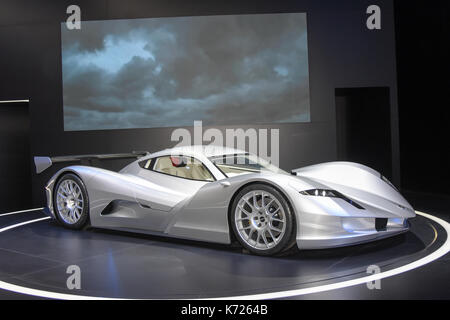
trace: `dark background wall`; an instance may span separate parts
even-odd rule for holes
[[[106,131],[63,132],[62,88],[61,77],[60,23],[67,19],[66,9],[69,4],[78,4],[81,8],[83,20],[226,14],[285,12],[306,12],[308,21],[311,115],[311,123],[288,124],[269,126],[251,126],[258,128],[280,128],[280,166],[286,170],[310,164],[337,159],[335,96],[335,88],[368,87],[388,87],[390,94],[391,120],[392,178],[397,185],[400,180],[399,144],[398,133],[394,16],[392,1],[349,1],[321,0],[275,1],[271,0],[237,1],[203,1],[166,0],[141,1],[99,0],[95,1],[1,0],[0,5],[0,100],[30,98],[31,132],[31,155],[57,155],[123,152],[134,150],[157,150],[176,144],[170,141],[171,128],[138,129]],[[366,8],[372,4],[380,5],[382,12],[382,30],[371,31],[366,28]],[[42,187],[51,172],[39,176],[33,175],[33,197],[36,205],[44,204]],[[117,167],[121,164],[116,163],[108,166]]]
[[[405,1],[397,0],[395,4],[396,34],[397,44],[399,108],[400,124],[401,184],[403,189],[417,192],[444,195],[450,196],[450,136],[449,132],[450,122],[450,12],[450,4],[449,0],[431,1]]]

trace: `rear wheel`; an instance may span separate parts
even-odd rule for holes
[[[57,184],[54,190],[53,205],[58,221],[65,227],[72,229],[81,229],[87,224],[89,212],[89,207],[87,191],[81,179],[78,176],[68,173],[63,175]]]
[[[253,253],[260,255],[274,255],[290,248],[295,244],[295,221],[289,205],[285,198],[274,188],[263,184],[253,184],[241,190],[236,196],[232,206],[231,215],[231,222],[234,233],[241,245]]]

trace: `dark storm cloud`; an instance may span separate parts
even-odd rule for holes
[[[109,129],[141,127],[186,126],[192,125],[194,120],[203,120],[206,125],[309,121],[309,95],[306,22],[304,14],[254,15],[193,17],[83,22],[81,31],[68,31],[62,25],[65,130]]]

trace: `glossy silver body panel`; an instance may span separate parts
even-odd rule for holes
[[[383,180],[378,172],[359,164],[344,162],[326,163],[294,170],[295,175],[276,173],[249,173],[228,178],[209,160],[209,156],[242,152],[234,149],[216,149],[193,147],[166,150],[146,156],[130,164],[119,172],[115,172],[98,168],[85,166],[69,166],[56,173],[46,186],[49,212],[54,217],[51,198],[55,182],[62,173],[73,172],[81,178],[88,191],[90,210],[90,224],[95,227],[144,233],[219,243],[230,243],[231,239],[228,218],[228,211],[235,194],[245,185],[256,182],[269,184],[281,191],[290,203],[296,220],[297,245],[301,249],[315,249],[335,247],[359,243],[387,237],[407,231],[408,225],[407,219],[415,216],[414,210],[398,191]],[[192,156],[203,162],[216,179],[212,182],[190,180],[148,170],[139,166],[139,162],[150,158],[171,154]],[[364,207],[363,211],[340,198],[333,198],[302,195],[300,191],[316,189],[334,189]],[[382,231],[376,231],[375,226],[375,218],[388,218],[387,227]],[[116,203],[113,211],[103,215],[105,209],[112,202]]]

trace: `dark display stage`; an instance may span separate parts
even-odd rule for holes
[[[419,215],[411,221],[411,231],[405,234],[376,242],[349,247],[329,250],[303,251],[291,256],[281,257],[260,257],[242,253],[242,249],[234,247],[93,229],[78,231],[64,229],[54,221],[47,219],[40,210],[0,216],[0,288],[47,298],[76,298],[68,295],[109,298],[148,298],[152,299],[169,298],[224,298],[231,297],[256,298],[307,297],[311,293],[328,293],[331,289],[351,287],[353,279],[364,285],[368,279],[367,267],[377,265],[383,274],[402,274],[421,264],[427,264],[448,247],[445,223]],[[80,266],[81,273],[81,289],[68,290],[66,282],[69,276],[66,269],[72,265]],[[5,297],[18,297],[11,291],[1,291]]]

